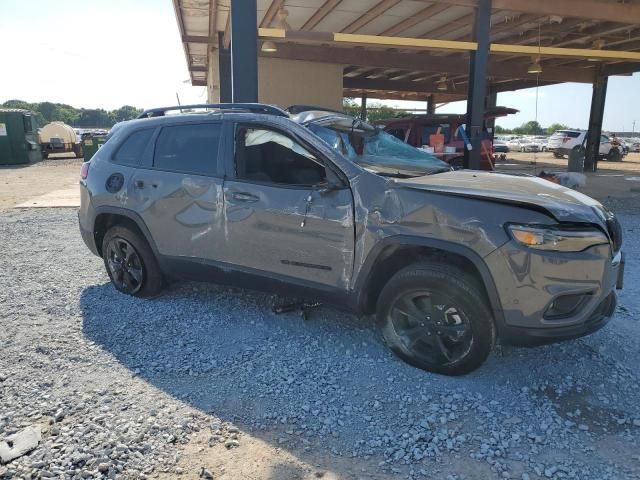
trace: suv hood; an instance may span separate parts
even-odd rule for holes
[[[445,173],[407,179],[393,179],[396,184],[403,187],[447,194],[470,197],[488,201],[518,205],[537,210],[543,210],[552,216],[558,221],[575,222],[602,223],[594,208],[600,206],[599,202],[581,193],[537,177],[512,175],[473,171],[454,171]]]

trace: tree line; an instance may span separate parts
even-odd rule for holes
[[[559,123],[554,123],[544,129],[537,121],[528,121],[519,126],[512,129],[507,129],[498,125],[495,126],[495,134],[536,135],[550,135],[559,130],[564,130],[571,129],[567,126]]]
[[[31,103],[20,100],[9,100],[2,104],[2,108],[13,108],[30,110],[33,114],[39,126],[43,126],[53,121],[61,121],[69,125],[76,127],[81,127],[109,128],[118,122],[135,118],[143,111],[133,106],[126,105],[114,110],[76,108],[67,104],[48,102],[43,102]]]

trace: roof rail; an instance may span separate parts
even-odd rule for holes
[[[222,111],[232,110],[288,117],[288,113],[281,109],[275,106],[257,103],[221,103],[219,104],[199,104],[183,105],[154,108],[145,110],[136,118],[147,118],[164,116],[168,111],[187,110],[198,108],[203,108]]]

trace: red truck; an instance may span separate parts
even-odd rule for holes
[[[462,168],[464,155],[465,141],[460,129],[465,128],[466,114],[426,114],[409,117],[388,119],[377,122],[384,126],[384,130],[407,143],[416,147],[429,146],[432,135],[439,133],[444,137],[444,147],[454,147],[455,151],[448,153],[435,151],[435,155],[451,164],[455,168]],[[482,143],[481,170],[494,170],[493,153],[493,132],[489,132],[485,125]],[[517,113],[516,109],[505,107],[494,107],[486,111],[484,117],[485,121],[491,119]]]

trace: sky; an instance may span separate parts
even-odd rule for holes
[[[0,77],[0,103],[10,99],[19,99],[31,102],[50,101],[70,104],[75,107],[114,109],[126,104],[142,108],[176,104],[176,92],[183,104],[206,102],[206,87],[191,87],[188,81],[189,76],[171,0],[0,0],[0,37],[2,73]],[[539,88],[537,95],[537,116],[536,111],[536,89],[499,93],[498,104],[518,109],[521,113],[498,120],[499,125],[510,128],[537,118],[542,126],[557,122],[578,128],[587,128],[592,88],[586,84],[563,84]],[[630,131],[635,120],[635,131],[640,131],[640,74],[626,77],[611,77],[609,81],[603,128],[609,131]],[[438,113],[463,113],[467,107],[463,101],[440,107]],[[397,106],[416,107],[414,102],[389,102]]]

